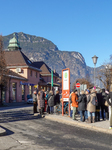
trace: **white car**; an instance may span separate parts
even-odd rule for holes
[[[31,98],[27,100],[28,105],[29,104],[33,104],[33,98]]]

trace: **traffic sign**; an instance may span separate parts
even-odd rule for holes
[[[76,83],[76,87],[79,88],[80,87],[80,83]]]

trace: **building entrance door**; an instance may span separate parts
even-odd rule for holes
[[[22,85],[22,101],[26,100],[25,99],[25,85]]]
[[[17,83],[12,83],[12,98],[13,102],[16,102],[17,94]]]

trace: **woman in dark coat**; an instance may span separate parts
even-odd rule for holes
[[[83,123],[84,119],[86,120],[87,119],[86,116],[86,110],[87,98],[85,94],[84,95],[84,91],[81,91],[81,94],[78,100],[77,99],[78,105],[78,110],[80,113],[80,118],[81,116],[80,121],[82,121]]]
[[[50,113],[52,114],[54,111],[54,96],[53,91],[50,91],[50,93],[48,97],[48,104],[50,108]]]
[[[45,103],[45,97],[44,90],[43,88],[40,92],[40,103],[41,113],[41,117],[43,115]]]
[[[56,91],[56,94],[54,98],[54,112],[56,115],[56,108],[60,103],[60,98],[59,91]]]

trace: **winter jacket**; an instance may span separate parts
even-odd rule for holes
[[[107,100],[108,104],[112,107],[112,93],[111,91],[107,97]],[[109,100],[110,98],[111,100]]]
[[[78,110],[81,111],[85,111],[86,110],[87,98],[85,94],[81,94],[83,95],[80,95],[79,99],[77,100],[78,104]]]
[[[54,106],[58,104],[60,104],[60,95],[58,94],[57,93],[54,97]]]
[[[102,90],[102,94],[101,92],[102,97],[101,101],[101,105],[105,105],[105,102],[107,98],[107,93],[106,95],[105,91]]]
[[[54,106],[54,99],[55,95],[50,94],[48,101],[48,105],[51,107],[52,106]]]
[[[37,102],[37,94],[34,94],[33,92],[33,102]]]
[[[72,106],[74,107],[78,107],[78,102],[75,100],[78,100],[78,96],[74,93],[71,94]]]
[[[43,91],[40,91],[40,107],[42,108],[43,107],[44,109],[45,103],[45,95]]]
[[[91,103],[94,96],[95,98],[96,94],[97,93],[93,92],[90,94],[90,100],[88,104],[87,105],[87,110],[90,112],[95,112],[96,110],[96,106],[95,106]]]
[[[38,105],[38,109],[41,109],[40,104],[40,95],[37,95],[37,99]]]
[[[102,93],[96,93],[97,98],[98,102],[98,106],[96,106],[96,109],[100,109],[102,98]]]

